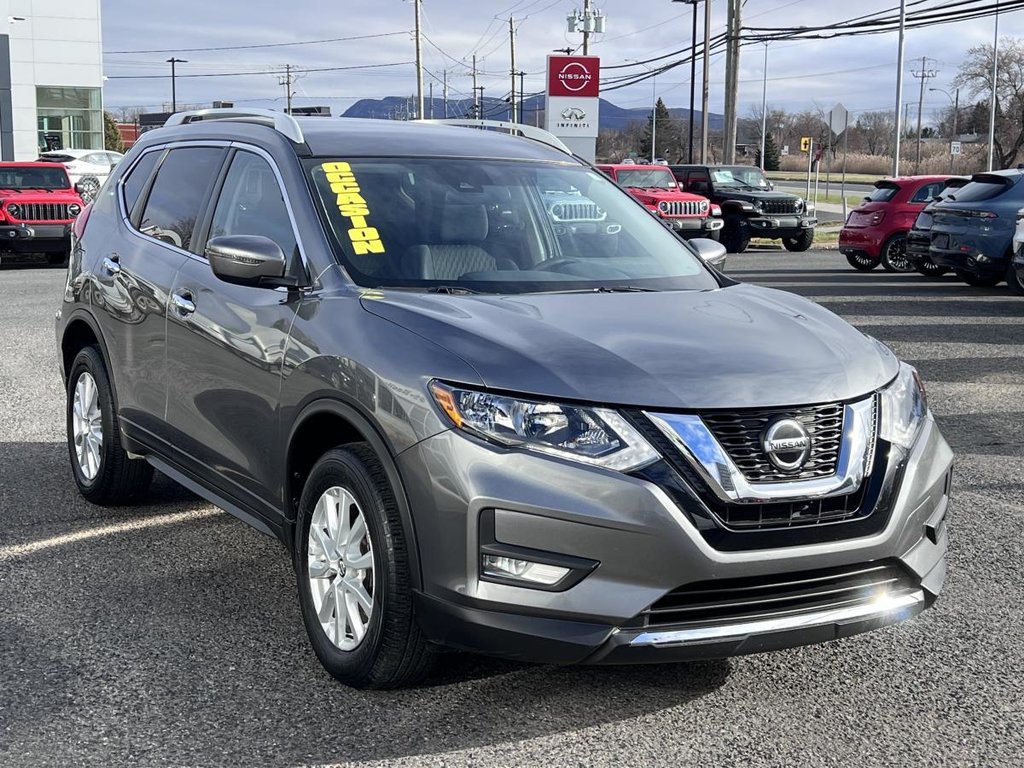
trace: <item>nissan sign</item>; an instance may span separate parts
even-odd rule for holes
[[[597,97],[599,93],[599,58],[595,56],[549,56],[549,72],[548,95],[556,97]]]

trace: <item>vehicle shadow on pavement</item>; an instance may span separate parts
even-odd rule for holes
[[[513,663],[456,653],[442,654],[432,675],[418,687],[396,691],[355,691],[336,682],[320,667],[304,635],[290,560],[280,544],[211,507],[166,479],[158,478],[147,502],[137,507],[99,508],[80,499],[68,471],[65,445],[56,443],[0,443],[0,466],[7,467],[0,482],[2,540],[0,548],[0,670],[0,765],[242,764],[282,765],[387,759],[507,743],[627,720],[686,704],[720,688],[731,674],[731,662],[718,660],[675,665],[561,668]],[[147,527],[114,531],[112,523],[145,520]],[[65,542],[54,538],[79,531],[91,536]]]

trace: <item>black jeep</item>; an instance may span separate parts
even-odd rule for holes
[[[751,238],[781,239],[786,250],[800,252],[808,250],[813,242],[816,220],[813,206],[798,196],[774,190],[759,168],[751,166],[672,165],[671,170],[685,191],[705,196],[721,207],[724,221],[721,241],[730,253],[741,253],[746,249]]]

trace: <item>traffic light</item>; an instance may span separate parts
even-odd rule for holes
[[[803,152],[809,152],[811,147],[811,137],[801,137],[800,142],[800,150]]]

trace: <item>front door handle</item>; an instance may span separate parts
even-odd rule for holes
[[[188,291],[182,291],[172,294],[171,303],[181,318],[193,314],[196,308],[193,299],[192,293]]]
[[[107,275],[113,277],[120,273],[121,269],[119,262],[119,255],[115,253],[112,253],[103,259],[102,266]]]

